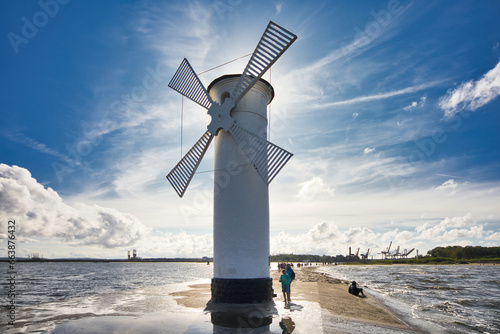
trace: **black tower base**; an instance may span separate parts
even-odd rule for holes
[[[272,278],[233,279],[212,278],[211,286],[212,298],[211,302],[220,303],[229,303],[242,304],[259,303],[271,301],[273,298]]]

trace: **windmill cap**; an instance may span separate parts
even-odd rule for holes
[[[223,80],[233,78],[237,78],[241,77],[241,74],[228,74],[222,76],[215,79],[209,84],[207,88],[207,92],[210,93],[210,90],[219,82]],[[261,82],[269,88],[270,93],[270,97],[267,103],[269,104],[273,99],[275,95],[274,90],[274,89],[270,83],[264,79],[260,78],[259,81]]]

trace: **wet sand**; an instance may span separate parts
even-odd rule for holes
[[[293,284],[292,301],[295,296],[305,296],[306,299],[318,302],[324,311],[333,315],[362,321],[379,325],[394,327],[403,329],[408,327],[402,322],[376,299],[372,297],[369,293],[365,291],[366,298],[355,296],[348,293],[348,283],[314,271],[309,268],[300,271],[296,271],[297,279]]]
[[[279,280],[279,273],[276,269],[271,272],[274,290],[277,296],[273,301],[267,303],[243,305],[210,303],[211,294],[209,280],[200,280],[198,284],[189,285],[182,283],[136,289],[77,298],[31,306],[17,309],[18,319],[14,328],[0,325],[0,332],[10,334],[22,332],[31,333],[132,333],[281,333],[280,325],[285,324],[293,328],[293,334],[324,333],[328,334],[353,333],[375,333],[388,334],[426,332],[406,325],[365,289],[366,298],[361,298],[347,293],[348,284],[315,271],[315,267],[296,270],[296,279],[292,284],[291,304],[285,308]],[[1,317],[7,318],[5,312],[0,312]]]
[[[294,322],[301,321],[300,312],[306,311],[305,304],[311,305],[318,304],[320,309],[319,324],[323,333],[344,333],[357,332],[354,327],[377,329],[381,333],[399,333],[416,332],[408,326],[367,291],[365,291],[366,298],[355,296],[348,293],[348,283],[315,271],[315,268],[310,267],[296,270],[296,278],[292,284],[291,291],[292,304],[290,309],[285,309],[280,284],[278,280],[280,273],[276,270],[272,270],[273,287],[277,296],[274,300],[279,316],[293,316]],[[178,292],[172,294],[179,305],[191,308],[205,309],[210,299],[210,285],[206,284],[190,285],[190,290]],[[312,317],[308,316],[303,321],[302,326],[309,325]],[[297,329],[301,326],[296,324]]]

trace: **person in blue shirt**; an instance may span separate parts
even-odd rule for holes
[[[295,278],[295,273],[293,269],[292,269],[290,264],[287,264],[286,273],[291,279],[292,282]],[[289,298],[289,302],[291,302],[290,298],[291,294],[291,283],[290,285]]]
[[[282,270],[282,274],[280,277],[279,282],[281,282],[282,286],[282,290],[285,304],[289,304],[291,302],[290,299],[290,285],[292,280],[288,274],[287,275],[286,270]]]

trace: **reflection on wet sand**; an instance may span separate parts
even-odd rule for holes
[[[228,332],[221,329],[233,329],[244,330],[245,333],[261,333],[269,332],[273,319],[278,313],[274,303],[275,302],[248,304],[219,304],[209,302],[204,310],[206,312],[210,313],[211,321],[214,326],[214,333]]]
[[[377,303],[375,298],[368,294],[368,298],[360,299],[347,293],[347,284],[305,269],[297,271],[297,278],[293,284],[293,301],[286,307],[285,303],[279,299],[266,303],[241,305],[210,303],[210,285],[208,280],[189,285],[185,284],[174,284],[141,289],[135,289],[109,294],[101,294],[86,298],[76,298],[54,303],[48,303],[19,310],[24,319],[18,323],[24,333],[62,333],[66,334],[87,333],[223,333],[326,333],[353,332],[404,333],[411,332],[410,328],[400,322],[387,310]],[[2,334],[18,333],[20,328],[2,330]],[[279,291],[280,285],[276,277],[274,284],[275,291]]]
[[[295,327],[295,324],[290,317],[286,316],[282,318],[279,324],[281,329],[282,329],[282,334],[290,334],[294,331]]]

